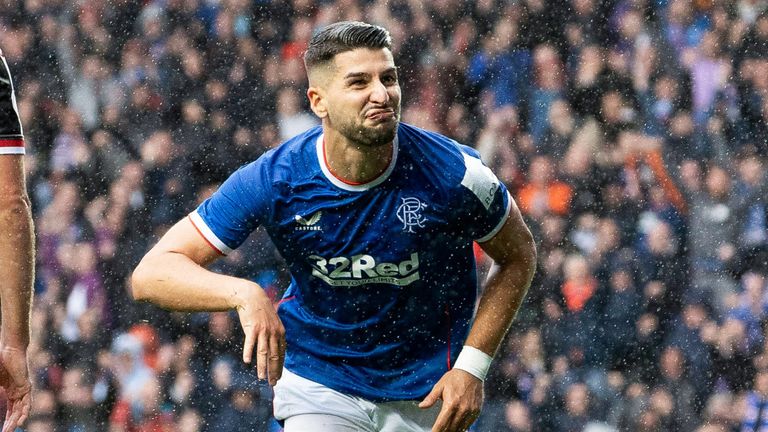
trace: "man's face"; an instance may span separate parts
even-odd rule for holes
[[[324,85],[324,103],[329,127],[336,130],[351,142],[364,147],[374,147],[389,144],[395,137],[400,117],[401,90],[398,81],[397,72],[391,52],[387,49],[374,49],[360,48],[335,55],[329,76]]]

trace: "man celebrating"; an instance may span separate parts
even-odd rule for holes
[[[11,76],[5,59],[0,50],[0,318],[2,322],[0,329],[0,385],[5,389],[7,401],[6,415],[2,431],[6,432],[14,430],[25,421],[29,413],[31,402],[31,385],[28,372],[27,351],[30,336],[29,315],[32,298],[32,284],[34,276],[34,238],[30,204],[26,190],[23,161],[25,150],[21,124],[19,119]]]
[[[288,431],[464,431],[478,416],[483,401],[483,382],[492,357],[502,340],[530,284],[536,261],[533,240],[506,188],[480,160],[475,151],[441,135],[399,123],[401,94],[387,30],[359,22],[340,22],[324,28],[314,36],[304,57],[310,85],[307,93],[312,109],[323,124],[290,140],[234,173],[209,200],[173,227],[145,257],[133,274],[134,297],[176,310],[237,310],[245,333],[244,360],[249,363],[255,346],[257,374],[275,386],[274,411]],[[292,280],[277,314],[263,290],[252,282],[210,272],[203,266],[237,248],[258,225],[263,225],[291,269]],[[471,242],[476,241],[495,262],[474,315],[477,283]]]

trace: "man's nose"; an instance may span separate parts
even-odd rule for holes
[[[376,80],[373,84],[373,87],[369,98],[371,102],[378,103],[384,103],[388,102],[390,98],[388,93],[387,88],[381,81]]]

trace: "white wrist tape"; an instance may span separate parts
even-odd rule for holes
[[[484,381],[493,358],[480,350],[471,346],[465,345],[459,355],[453,367],[467,372],[481,380]]]

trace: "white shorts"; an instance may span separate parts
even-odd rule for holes
[[[357,397],[344,394],[290,372],[284,368],[281,378],[274,388],[274,413],[276,420],[285,421],[284,432],[429,432],[439,413],[441,405],[439,401],[429,409],[418,408],[419,401],[403,401],[376,403]]]

